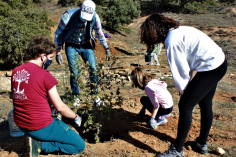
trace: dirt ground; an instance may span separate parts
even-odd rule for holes
[[[126,81],[126,88],[121,89],[122,96],[124,97],[124,101],[122,107],[113,109],[111,119],[107,125],[102,129],[109,134],[102,142],[98,143],[91,142],[91,134],[85,134],[81,133],[81,128],[75,128],[69,123],[72,128],[79,132],[86,142],[86,148],[83,153],[75,155],[50,154],[40,155],[40,157],[88,157],[137,157],[153,157],[157,154],[166,151],[170,145],[175,139],[177,134],[178,118],[178,105],[179,95],[176,89],[174,88],[170,70],[166,58],[164,49],[162,49],[159,59],[161,65],[157,66],[153,65],[147,66],[143,54],[132,55],[120,47],[118,35],[112,35],[112,39],[107,39],[110,47],[111,53],[117,57],[117,68],[122,69],[126,69],[130,72],[139,65],[147,70],[151,74],[157,74],[156,78],[166,81],[169,84],[168,89],[172,94],[174,102],[174,109],[166,124],[160,126],[155,130],[147,127],[147,122],[151,114],[147,112],[145,116],[139,116],[138,113],[142,107],[139,99],[144,93],[143,91],[130,87],[130,81]],[[235,67],[229,68],[224,78],[220,82],[213,100],[214,104],[213,108],[214,114],[213,124],[208,139],[209,153],[202,155],[184,147],[184,153],[186,157],[216,157],[218,156],[215,150],[216,147],[222,147],[226,152],[226,156],[236,156],[236,134],[235,129],[236,115],[235,108],[236,103],[235,101],[236,93],[235,89],[236,85],[235,72]],[[6,77],[6,71],[0,71],[1,78],[0,95],[0,157],[29,157],[29,152],[28,139],[26,135],[21,137],[11,137],[9,133],[7,115],[12,106],[12,101],[10,98],[10,77]],[[197,105],[193,112],[192,125],[188,136],[186,140],[194,140],[199,136],[200,130],[200,110]],[[63,70],[69,70],[66,66],[66,56],[62,50],[63,60],[63,65],[58,66],[54,60],[49,69],[58,80],[60,78],[54,73],[62,73]],[[95,52],[97,62],[105,62],[105,52],[102,46],[98,42]],[[133,24],[136,27],[146,18],[142,17]],[[223,29],[235,32],[235,26]],[[215,31],[222,28],[215,27]],[[56,28],[52,28],[52,32],[55,31]],[[208,30],[204,33],[210,33]],[[59,70],[55,72],[54,69]],[[126,47],[125,43],[122,44]],[[226,104],[231,105],[230,107]]]

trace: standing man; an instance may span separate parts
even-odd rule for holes
[[[97,74],[96,76],[95,71],[97,71],[95,54],[94,55],[95,44],[95,40],[92,35],[92,31],[95,30],[96,36],[104,48],[106,52],[106,57],[108,61],[111,57],[111,54],[103,32],[99,16],[98,15],[95,10],[95,3],[90,0],[85,0],[82,5],[80,9],[72,9],[68,10],[61,16],[61,20],[55,33],[55,38],[54,42],[58,47],[56,56],[56,60],[60,65],[62,62],[62,57],[60,51],[65,42],[65,51],[67,58],[71,74],[70,79],[71,88],[74,95],[79,95],[79,89],[75,79],[75,76],[79,75],[78,69],[78,65],[75,65],[75,56],[78,60],[80,55],[86,64],[87,60],[89,64],[91,70],[90,77],[91,83],[97,83],[98,79]],[[99,105],[104,104],[104,103],[100,98],[96,96],[96,100],[92,99],[93,102]],[[92,90],[91,94],[95,96],[99,88],[96,86],[91,86],[91,90]],[[78,96],[75,101],[74,106],[80,106]],[[92,44],[90,43],[90,39],[92,39]]]

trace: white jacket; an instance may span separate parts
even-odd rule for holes
[[[221,48],[208,36],[204,33],[200,31],[195,28],[187,26],[180,26],[176,29],[170,29],[165,40],[165,45],[166,53],[168,61],[177,90],[183,93],[188,84],[191,79],[194,69],[198,72],[209,71],[215,69],[221,65],[225,61],[225,56]]]

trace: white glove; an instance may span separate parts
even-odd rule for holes
[[[157,129],[157,124],[156,120],[152,117],[151,117],[148,123],[148,127],[149,126],[154,129]]]
[[[76,126],[80,127],[81,125],[82,119],[77,113],[77,117],[78,118],[74,119]]]

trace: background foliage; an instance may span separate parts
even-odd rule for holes
[[[22,57],[25,61],[25,54],[28,42],[34,36],[41,35],[43,34],[49,36],[50,32],[50,27],[54,26],[58,22],[53,22],[48,15],[48,10],[43,9],[40,5],[40,3],[45,3],[51,0],[1,0],[0,5],[0,70],[7,70],[12,69],[18,65],[22,64]],[[220,2],[231,4],[235,2],[236,0],[164,0],[141,1],[131,0],[93,0],[96,4],[96,10],[100,17],[103,24],[104,28],[111,30],[123,30],[127,33],[131,32],[125,27],[129,24],[132,23],[134,19],[140,16],[141,12],[141,5],[143,11],[145,3],[152,2],[152,12],[157,11],[157,10],[161,12],[162,10],[180,13],[201,14],[220,9],[218,6]],[[58,4],[63,7],[69,5],[75,7],[79,7],[83,0],[58,0]],[[150,12],[150,7],[147,11],[147,13]]]
[[[122,29],[126,28],[123,26],[132,23],[134,19],[135,18],[139,17],[141,12],[140,10],[140,6],[139,2],[131,0],[110,0],[107,7],[107,10],[103,12],[102,13],[103,20],[105,21],[107,27],[109,27],[113,29]]]
[[[28,43],[33,36],[41,35],[45,35],[49,36],[50,30],[48,26],[53,26],[53,21],[49,20],[47,11],[36,6],[29,1],[25,0],[7,0],[7,1],[0,3],[0,6],[4,9],[1,9],[2,13],[0,17],[0,59],[1,69],[12,69],[18,65],[22,64],[22,57],[25,62],[25,56],[26,50]]]

